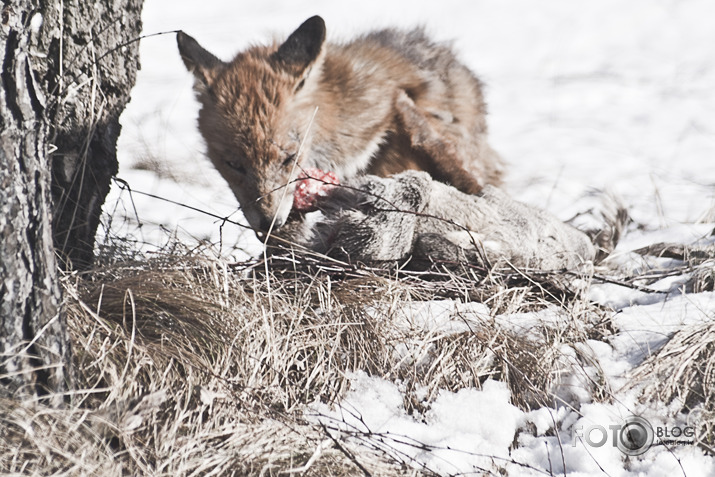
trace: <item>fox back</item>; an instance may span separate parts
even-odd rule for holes
[[[191,37],[181,32],[177,36],[180,53],[187,67],[195,75],[197,96],[202,106],[199,115],[199,128],[206,141],[208,156],[234,192],[250,225],[258,233],[283,226],[291,213],[295,177],[302,168],[316,168],[334,172],[342,181],[367,173],[385,176],[411,169],[427,171],[436,180],[450,184],[467,193],[478,193],[484,185],[499,183],[501,160],[486,142],[485,108],[480,82],[455,56],[449,48],[430,41],[420,29],[406,32],[388,29],[370,33],[344,44],[325,43],[326,31],[323,20],[316,16],[307,20],[282,43],[252,47],[240,53],[231,62],[224,62],[204,49]]]

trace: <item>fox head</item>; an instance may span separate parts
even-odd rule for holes
[[[315,16],[306,21],[281,44],[253,47],[239,54],[230,62],[224,62],[200,46],[196,40],[181,31],[176,36],[181,56],[188,70],[194,74],[197,97],[202,106],[199,115],[199,129],[206,141],[208,156],[233,191],[249,224],[258,233],[268,231],[272,224],[276,229],[284,224],[292,208],[295,177],[300,170],[299,148],[306,149],[310,146],[309,128],[315,107],[314,94],[324,54],[325,24],[322,18]]]

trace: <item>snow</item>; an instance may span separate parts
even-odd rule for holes
[[[638,305],[627,307],[614,317],[614,323],[620,332],[611,343],[615,352],[619,353],[619,360],[625,360],[633,366],[637,365],[647,356],[662,346],[673,333],[688,325],[712,321],[715,309],[715,294],[711,292],[697,294],[679,295],[665,302],[661,302],[648,305]]]
[[[406,456],[421,467],[446,475],[490,469],[494,461],[501,465],[510,461],[509,450],[514,438],[514,431],[525,419],[524,413],[509,403],[509,391],[505,384],[490,380],[484,382],[482,390],[463,389],[455,393],[441,391],[421,423],[406,413],[402,405],[402,394],[394,383],[378,378],[372,378],[361,372],[353,374],[353,384],[350,392],[335,410],[322,405],[315,406],[316,419],[330,429],[380,434],[382,443],[392,452]]]
[[[607,189],[622,199],[636,223],[620,243],[612,259],[627,269],[668,264],[635,257],[630,251],[655,242],[711,243],[715,211],[715,4],[707,0],[603,0],[596,2],[565,0],[443,0],[439,2],[364,0],[360,5],[320,0],[245,2],[210,0],[199,5],[188,0],[151,0],[145,3],[144,30],[146,34],[183,29],[224,60],[251,43],[286,34],[316,12],[325,18],[331,39],[345,39],[371,28],[423,24],[437,40],[452,41],[460,56],[485,82],[492,144],[509,162],[505,188],[518,199],[547,209],[566,220],[582,207],[582,199],[595,189]],[[684,425],[684,418],[639,404],[633,391],[619,391],[630,371],[677,330],[715,317],[715,293],[680,295],[678,277],[650,285],[664,294],[645,293],[614,284],[592,284],[590,299],[615,309],[614,324],[619,332],[608,342],[591,340],[580,345],[599,361],[615,392],[614,403],[592,403],[585,387],[572,395],[579,402],[578,411],[565,407],[545,407],[525,413],[513,406],[505,384],[488,380],[480,389],[442,390],[424,416],[406,414],[399,384],[358,372],[352,375],[352,389],[337,406],[315,405],[310,412],[341,427],[386,433],[416,467],[424,466],[443,475],[505,469],[509,475],[628,476],[715,475],[715,460],[694,446],[655,446],[641,456],[627,458],[614,446],[588,447],[573,436],[590,425],[609,426],[632,414],[641,414],[655,425]],[[197,104],[193,97],[192,80],[178,57],[173,33],[144,39],[141,46],[142,69],[130,104],[122,118],[119,176],[131,186],[133,194],[114,185],[107,207],[114,209],[112,233],[133,236],[149,250],[161,246],[171,232],[185,240],[211,239],[222,256],[241,259],[257,253],[261,247],[251,231],[216,217],[244,223],[232,194],[203,155],[204,146],[196,128]],[[558,323],[563,316],[559,310],[491,317],[488,307],[444,302],[401,306],[395,316],[406,326],[445,334],[462,332],[471,320],[493,319],[501,326],[527,334],[538,324]],[[211,216],[142,194],[167,198],[215,215]],[[161,173],[138,169],[153,164]]]

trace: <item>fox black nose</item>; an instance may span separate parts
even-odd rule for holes
[[[271,226],[272,220],[273,222],[272,217],[261,217],[259,223],[259,227],[260,231],[265,232],[263,233],[268,232]]]
[[[270,230],[272,224],[272,230],[277,230],[286,222],[279,217],[275,218],[271,216],[269,217],[261,217],[258,225],[259,231],[266,233]]]

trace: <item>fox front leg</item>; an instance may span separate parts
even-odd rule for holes
[[[443,137],[430,123],[428,117],[435,116],[442,118],[442,114],[431,114],[418,107],[405,91],[400,91],[397,96],[395,105],[398,121],[404,129],[404,133],[409,137],[412,147],[428,156],[430,168],[429,172],[436,180],[453,185],[458,189],[469,194],[478,194],[482,189],[482,185],[463,166],[466,158],[460,158],[456,147]]]

